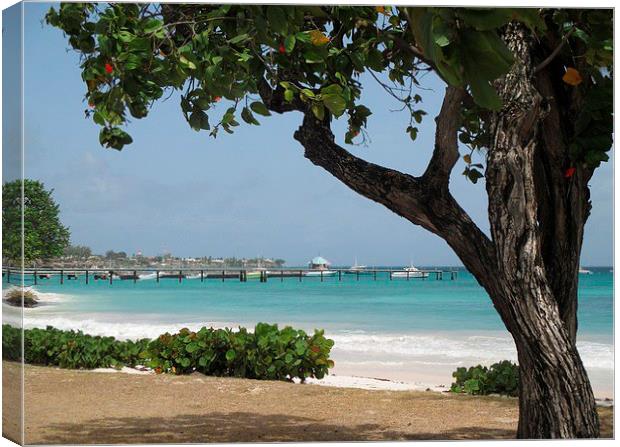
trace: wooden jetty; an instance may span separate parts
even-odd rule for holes
[[[203,282],[210,280],[237,280],[244,283],[250,280],[257,280],[261,282],[266,282],[270,279],[283,281],[289,279],[320,281],[347,281],[358,281],[362,278],[372,278],[375,282],[379,278],[392,280],[407,281],[432,279],[437,280],[444,280],[444,276],[455,281],[458,277],[458,270],[452,269],[447,270],[441,269],[418,270],[425,275],[420,277],[410,276],[393,278],[393,272],[403,272],[399,269],[368,269],[361,271],[352,272],[348,269],[341,269],[333,268],[324,274],[321,270],[303,268],[297,269],[278,269],[262,270],[237,268],[225,269],[205,268],[201,269],[191,268],[181,268],[177,271],[168,269],[164,270],[150,268],[134,269],[125,268],[117,269],[95,269],[81,268],[61,269],[41,267],[36,269],[19,269],[4,267],[2,273],[8,283],[20,283],[22,279],[24,284],[48,283],[57,278],[60,284],[64,284],[65,280],[76,282],[107,281],[111,284],[116,280],[126,281],[130,280],[134,282],[154,280],[158,283],[165,279],[172,279],[181,282],[185,280],[199,280]],[[148,279],[141,276],[147,275]]]

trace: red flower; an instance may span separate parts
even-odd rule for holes
[[[219,102],[221,101],[221,97],[220,96],[216,96],[215,98],[214,96],[214,100],[215,102]]]
[[[113,73],[114,69],[114,68],[110,63],[106,63],[105,65],[105,69],[106,73],[110,74]]]
[[[286,53],[286,49],[284,45],[282,44],[281,43],[278,50],[280,54],[284,54]]]
[[[576,168],[574,167],[571,167],[567,168],[564,174],[565,179],[566,178],[569,178],[573,176],[576,171]]]

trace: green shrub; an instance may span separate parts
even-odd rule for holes
[[[489,368],[479,365],[468,368],[462,367],[458,368],[452,375],[456,380],[451,387],[452,392],[472,394],[473,395],[481,395],[496,394],[512,396],[518,396],[519,376],[518,365],[506,360],[494,364]]]
[[[323,378],[333,363],[328,357],[334,341],[325,338],[323,331],[316,331],[311,337],[303,331],[287,327],[280,330],[276,325],[258,323],[253,334],[241,327],[236,333],[229,329],[202,328],[196,333],[183,328],[178,334],[164,334],[152,341],[143,355],[150,360],[146,363],[157,372],[171,372],[177,374],[183,374],[197,371],[207,375],[243,377],[258,379],[285,380],[300,378],[302,381],[309,377]]]
[[[146,339],[135,341],[119,341],[112,337],[93,336],[84,334],[80,331],[63,331],[49,326],[45,329],[34,328],[23,331],[24,342],[25,362],[32,364],[58,366],[62,368],[79,369],[89,369],[111,367],[134,366],[142,361],[140,355],[146,348],[150,340]],[[3,358],[19,361],[21,356],[20,335],[21,330],[8,325],[3,325]]]
[[[150,366],[158,373],[188,374],[195,371],[208,375],[241,377],[258,379],[289,380],[299,377],[302,381],[309,377],[323,378],[334,363],[328,357],[334,341],[324,337],[323,331],[316,331],[313,335],[288,327],[280,329],[275,325],[258,323],[253,334],[242,328],[238,330],[203,328],[196,333],[184,328],[174,335],[166,333],[153,340],[119,341],[111,337],[90,336],[78,331],[64,331],[49,327],[45,329],[28,329],[24,331],[25,362],[31,364],[50,365],[73,369],[132,366],[143,364]],[[3,325],[3,356],[6,360],[21,361],[21,330],[8,325]]]
[[[2,354],[4,359],[15,361],[22,361],[22,333],[21,329],[13,327],[7,324],[2,326]]]

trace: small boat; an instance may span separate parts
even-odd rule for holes
[[[579,270],[579,274],[593,275],[593,272],[582,267],[580,267]]]
[[[332,270],[313,270],[311,271],[307,271],[303,273],[303,276],[310,277],[327,277],[334,276],[339,272]]]
[[[349,269],[344,271],[345,274],[354,274],[359,276],[368,275],[373,275],[373,272],[367,270],[367,266],[358,264],[356,258],[354,265],[349,268]]]
[[[156,273],[143,273],[145,274],[140,274],[138,275],[140,280],[146,280],[155,279],[156,277]]]
[[[428,278],[429,274],[428,272],[424,272],[411,265],[411,266],[405,268],[401,271],[395,271],[390,273],[391,278]]]

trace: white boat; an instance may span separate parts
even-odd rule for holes
[[[345,274],[366,275],[371,275],[374,273],[372,272],[367,270],[367,266],[358,264],[356,258],[354,265],[344,272]]]
[[[332,270],[314,270],[312,271],[307,271],[303,273],[303,276],[310,277],[325,277],[334,276],[339,272]]]
[[[580,267],[579,270],[579,274],[585,274],[589,275],[593,274],[593,272],[584,268]]]
[[[156,279],[156,273],[152,272],[154,273],[147,273],[139,274],[138,276],[140,280],[147,280]]]
[[[424,272],[413,266],[405,267],[402,271],[395,271],[390,273],[391,278],[428,278],[429,274],[430,273]]]

